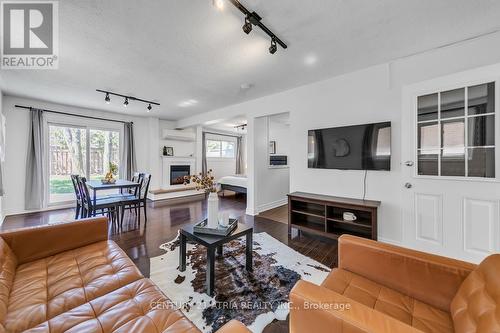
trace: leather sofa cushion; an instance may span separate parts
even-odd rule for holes
[[[12,287],[16,269],[17,265],[17,259],[13,252],[4,240],[0,238],[0,294],[0,323],[3,323],[6,316],[9,301],[9,297]],[[1,324],[0,327],[4,328]]]
[[[7,332],[19,332],[31,328],[56,316],[126,285],[143,277],[139,270],[120,248],[113,241],[101,241],[96,243],[24,264],[18,266],[15,275],[11,292],[6,316],[4,322]]]
[[[472,332],[485,333],[496,332],[500,332],[500,254],[496,254],[488,257],[467,277],[460,287],[451,304],[451,312],[455,327],[456,333]]]
[[[346,297],[392,317],[413,327],[423,332],[453,332],[453,324],[450,314],[437,308],[419,301],[412,297],[408,296],[358,275],[342,269],[334,269],[321,285]]]
[[[98,298],[51,319],[27,331],[31,333],[51,333],[74,332],[99,333],[122,333],[139,332],[143,333],[198,332],[200,331],[178,310],[174,306],[149,279],[141,279],[125,286],[106,295]]]

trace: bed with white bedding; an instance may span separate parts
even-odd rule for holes
[[[220,187],[220,191],[227,190],[233,191],[237,193],[247,193],[247,176],[245,175],[234,175],[230,176],[226,176],[219,179],[218,184]]]

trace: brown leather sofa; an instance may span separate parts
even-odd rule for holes
[[[320,286],[304,281],[299,281],[291,292],[290,332],[404,332],[470,332],[487,333],[500,332],[500,254],[491,255],[478,265],[347,235],[339,237],[339,268],[333,270]]]
[[[0,232],[0,332],[29,332],[38,333],[83,332],[87,333],[130,332],[200,332],[197,328],[177,309],[151,280],[144,278],[138,269],[122,250],[112,241],[108,240],[108,223],[106,218],[96,218],[39,227]],[[231,321],[219,330],[219,332],[249,332],[244,325],[236,321]]]

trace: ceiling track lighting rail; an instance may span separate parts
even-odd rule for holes
[[[108,105],[111,101],[110,95],[124,98],[124,104],[123,102],[124,107],[128,107],[129,101],[136,101],[148,104],[147,109],[149,113],[152,109],[152,105],[155,105],[160,106],[160,103],[155,102],[139,98],[132,96],[125,95],[105,90],[97,89],[96,90],[97,92],[104,93],[105,95],[105,101]]]
[[[245,7],[237,0],[228,0],[245,15],[245,23],[243,27],[243,31],[248,35],[252,30],[252,25],[258,26],[263,31],[271,38],[271,42],[270,53],[273,54],[276,52],[276,44],[280,45],[283,49],[287,49],[287,45],[268,28],[262,23],[262,19],[255,11],[251,12]]]

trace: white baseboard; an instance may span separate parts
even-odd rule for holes
[[[288,198],[284,198],[279,200],[265,204],[263,204],[257,207],[256,212],[258,214],[264,211],[265,211],[278,207],[282,206],[288,203]]]

